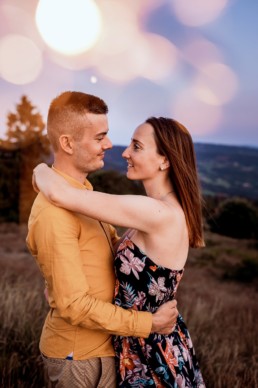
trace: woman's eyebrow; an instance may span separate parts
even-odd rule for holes
[[[142,142],[134,138],[130,139],[133,141],[131,142],[137,143],[141,143],[139,144],[144,145]]]

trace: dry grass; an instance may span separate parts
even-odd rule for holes
[[[214,281],[204,274],[202,280],[199,272],[195,277],[196,270],[189,269],[188,279],[185,278],[178,296],[179,306],[180,310],[186,321],[192,337],[201,366],[207,387],[229,388],[258,387],[258,331],[256,319],[258,311],[257,298],[257,293],[251,288],[247,286],[243,287],[239,285],[221,283]],[[191,276],[200,279],[198,292],[186,282],[192,282]]]
[[[178,298],[179,308],[186,322],[192,337],[204,377],[208,388],[253,388],[258,387],[258,327],[257,323],[258,309],[258,293],[257,272],[251,283],[225,280],[225,274],[237,265],[248,256],[258,263],[257,250],[249,246],[256,246],[247,241],[241,241],[207,233],[207,247],[202,250],[196,250],[190,253],[189,261],[186,268],[185,274],[179,289]]]
[[[20,228],[16,225],[10,225],[2,224],[0,227],[1,246],[0,251],[0,274],[1,278],[0,287],[0,303],[1,307],[0,316],[0,386],[5,388],[16,387],[22,388],[33,387],[43,387],[43,372],[41,359],[38,347],[38,342],[42,326],[46,313],[46,305],[43,295],[43,282],[36,266],[26,247],[25,242],[26,228]]]
[[[238,241],[207,233],[207,245],[205,249],[191,252],[184,276],[178,292],[178,299],[179,309],[185,320],[190,331],[205,380],[208,388],[253,388],[258,387],[258,326],[256,322],[258,311],[258,292],[257,277],[253,277],[250,283],[225,279],[225,273],[229,273],[235,266],[239,264],[247,257],[255,262],[258,260],[257,253],[257,244],[246,241]],[[20,228],[16,225],[1,224],[0,229],[1,246],[0,251],[0,302],[1,306],[0,319],[0,366],[1,374],[0,385],[6,388],[13,387],[44,387],[42,366],[38,348],[38,342],[46,311],[46,306],[43,295],[43,283],[38,270],[26,248],[24,241],[26,233],[26,227]]]
[[[0,354],[1,386],[6,387],[36,387],[43,386],[38,384],[42,379],[43,373],[40,354],[38,348],[38,342],[45,313],[45,309],[44,302],[40,296],[42,293],[42,284],[36,279],[32,280],[26,279],[20,273],[15,280],[12,273],[7,272],[1,277],[0,298],[1,310],[0,321]]]

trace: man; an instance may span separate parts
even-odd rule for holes
[[[112,247],[118,239],[114,227],[52,205],[39,193],[33,205],[29,221],[29,230],[27,238],[28,247],[35,258],[47,283],[50,309],[43,328],[40,341],[40,348],[50,381],[55,388],[64,387],[101,387],[106,388],[115,387],[114,353],[111,340],[111,334],[146,337],[153,331],[165,334],[170,332],[177,316],[176,302],[169,302],[154,314],[122,309],[112,304],[115,281],[113,266]],[[104,166],[103,158],[106,150],[110,149],[112,145],[108,137],[107,106],[104,101],[94,96],[78,92],[65,92],[52,101],[48,112],[47,131],[54,153],[54,169],[68,180],[73,186],[91,190],[92,186],[85,178],[90,173]]]

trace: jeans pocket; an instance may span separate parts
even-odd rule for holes
[[[56,383],[61,380],[63,374],[65,369],[66,361],[65,359],[53,358],[47,357],[42,354],[42,357],[43,361],[47,374],[48,379],[52,382],[55,383]]]

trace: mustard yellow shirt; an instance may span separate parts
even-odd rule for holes
[[[28,232],[26,242],[39,267],[48,286],[49,301],[50,309],[45,321],[40,340],[40,351],[48,357],[65,358],[72,353],[75,360],[80,360],[94,357],[113,356],[114,352],[111,341],[111,334],[127,336],[149,337],[153,318],[149,312],[138,312],[131,310],[125,310],[112,304],[115,282],[112,253],[105,233],[99,222],[86,216],[53,206],[40,192],[33,204],[29,219]],[[58,171],[73,186],[92,190],[91,184],[86,180],[84,185],[68,176]],[[114,228],[107,224],[102,224],[113,243],[117,242],[117,236]]]

